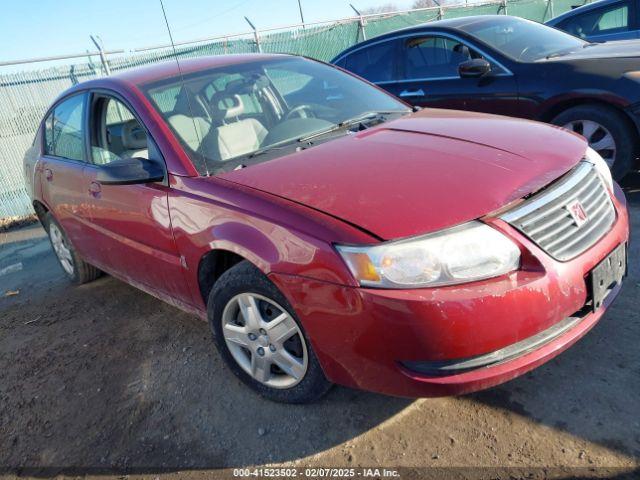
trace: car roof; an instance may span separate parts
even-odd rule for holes
[[[111,75],[78,83],[61,94],[54,103],[73,92],[87,89],[110,88],[118,85],[125,88],[132,85],[139,86],[184,74],[204,71],[212,68],[249,63],[262,60],[293,57],[292,55],[282,54],[235,54],[231,55],[220,55],[183,59],[179,59],[180,70],[174,59],[124,70]]]
[[[545,22],[546,25],[553,26],[567,18],[605,6],[621,2],[621,0],[599,0],[594,2],[583,5],[568,11]]]
[[[374,37],[354,45],[341,52],[332,59],[330,63],[333,63],[345,55],[366,45],[397,36],[399,34],[413,33],[422,31],[426,29],[433,30],[444,30],[457,29],[463,26],[480,21],[490,21],[496,18],[504,19],[506,15],[475,15],[471,16],[467,16],[441,20],[431,21],[417,25],[396,30]]]
[[[111,76],[112,78],[129,82],[138,85],[153,82],[181,74],[186,74],[206,70],[212,68],[248,63],[256,61],[285,57],[289,55],[277,54],[233,54],[231,55],[224,55],[206,56],[194,58],[179,59],[180,70],[178,70],[178,65],[174,59],[139,67],[128,69]]]

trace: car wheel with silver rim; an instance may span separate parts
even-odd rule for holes
[[[208,296],[208,315],[216,344],[223,358],[235,374],[245,383],[262,395],[273,400],[290,403],[306,403],[317,399],[329,389],[331,384],[325,377],[300,322],[286,299],[273,283],[253,265],[245,260],[228,269],[217,281]]]
[[[102,272],[98,269],[84,261],[76,251],[65,232],[61,226],[50,213],[46,213],[42,218],[43,225],[49,236],[53,250],[62,268],[67,276],[73,283],[80,284],[86,283],[99,277]]]
[[[49,228],[49,234],[54,251],[61,265],[66,273],[70,276],[74,276],[74,265],[71,250],[63,234],[55,223],[50,223]]]
[[[584,137],[590,146],[594,150],[604,159],[612,173],[613,178],[619,181],[631,170],[635,167],[638,150],[636,143],[638,133],[629,118],[622,112],[611,106],[598,104],[586,104],[570,108],[560,113],[552,120],[553,124],[561,126]]]
[[[273,301],[261,295],[252,293],[242,293],[231,299],[227,304],[222,316],[222,330],[227,347],[240,367],[257,381],[273,388],[290,388],[302,380],[307,370],[308,358],[306,343],[298,325],[284,308]]]
[[[589,146],[599,154],[611,169],[614,163],[616,155],[616,145],[613,136],[609,130],[595,121],[589,120],[574,120],[562,126],[585,137],[589,144]]]

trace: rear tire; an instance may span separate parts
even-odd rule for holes
[[[637,133],[630,121],[622,113],[611,107],[592,104],[574,107],[564,111],[552,120],[553,124],[564,127],[585,136],[591,147],[603,156],[609,165],[614,179],[619,182],[635,166]],[[613,155],[612,148],[602,148],[611,146],[611,138],[613,142]]]
[[[236,376],[260,395],[274,401],[286,403],[310,403],[324,395],[333,386],[325,377],[318,360],[299,320],[285,297],[265,275],[248,261],[242,261],[225,272],[217,281],[209,294],[207,306],[208,317],[216,345],[225,362]]]
[[[83,260],[72,245],[63,229],[49,212],[43,217],[43,225],[50,239],[56,257],[67,277],[75,284],[80,285],[95,280],[101,275],[101,271]]]

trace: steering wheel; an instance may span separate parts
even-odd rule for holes
[[[288,120],[295,116],[302,118],[315,118],[315,115],[311,106],[307,104],[301,104],[289,110],[285,116],[285,120]]]

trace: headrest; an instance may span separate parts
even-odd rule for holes
[[[211,113],[214,120],[221,121],[230,118],[237,117],[243,113],[244,113],[244,105],[242,99],[238,94],[230,95],[225,91],[214,94],[211,100]]]
[[[147,137],[146,132],[140,125],[137,120],[133,119],[123,124],[122,129],[122,139],[123,147],[127,150],[138,150],[147,148]]]
[[[453,51],[458,53],[464,56],[465,57],[469,58],[471,57],[469,48],[465,45],[461,44],[458,44],[454,46]]]

